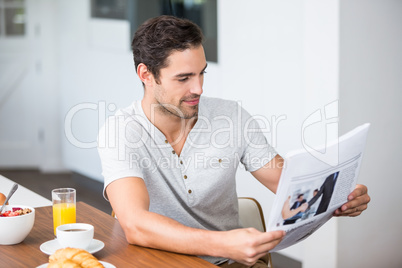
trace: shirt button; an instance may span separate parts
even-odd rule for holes
[[[175,152],[176,151],[172,150],[172,154],[175,154]]]
[[[190,190],[189,188],[188,193],[191,194],[192,192],[191,188]]]
[[[184,175],[184,179],[187,179],[187,175]]]
[[[168,142],[168,140],[165,140],[166,145]]]
[[[180,164],[183,164],[183,161],[180,161]]]
[[[219,159],[218,162],[221,163],[222,161],[222,159]]]

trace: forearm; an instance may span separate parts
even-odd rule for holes
[[[147,211],[136,213],[135,219],[127,220],[121,223],[125,233],[127,241],[132,244],[186,254],[197,255],[220,256],[221,258],[224,254],[222,250],[225,232],[211,231],[187,227],[172,219],[158,214]]]
[[[130,243],[147,247],[155,248],[184,254],[220,257],[231,259],[240,262],[249,266],[255,263],[257,259],[263,256],[280,242],[284,235],[284,231],[261,232],[253,228],[237,229],[226,231],[211,231],[198,229],[187,227],[171,219],[158,214],[149,212],[144,214],[138,215],[138,222],[123,227],[126,233],[127,239]]]
[[[260,257],[277,245],[284,235],[283,231],[265,232],[260,232],[253,228],[237,229],[226,231],[210,231],[188,227],[170,218],[149,211],[149,197],[144,183],[142,179],[134,177],[130,177],[117,180],[107,186],[106,191],[112,206],[125,233],[127,241],[132,244],[180,253],[194,255],[203,255],[227,258],[235,260],[248,265],[253,263]]]
[[[174,220],[165,216],[149,211],[149,206],[150,202],[145,183],[141,178],[133,177],[129,177],[117,180],[107,186],[106,190],[113,209],[125,233],[127,241],[132,244],[187,254],[216,256],[216,251],[212,249],[218,248],[219,236],[223,235],[219,232],[215,232],[192,228],[185,226]]]

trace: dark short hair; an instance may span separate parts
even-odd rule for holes
[[[167,67],[167,59],[173,51],[181,51],[201,45],[203,41],[203,37],[201,29],[194,23],[189,20],[179,18],[172,16],[163,15],[146,21],[137,29],[132,42],[132,47],[136,71],[139,64],[142,63],[146,65],[148,69],[158,81],[160,69]]]

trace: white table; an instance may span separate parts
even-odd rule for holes
[[[16,205],[24,205],[34,207],[34,208],[39,207],[50,206],[52,205],[52,201],[18,184],[18,189],[10,199],[9,204]],[[0,176],[0,192],[7,196],[15,182],[1,175]]]

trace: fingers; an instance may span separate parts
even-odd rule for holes
[[[253,258],[249,260],[242,261],[238,261],[238,262],[250,267],[254,265],[259,259],[268,254],[269,253],[265,252],[257,255]]]
[[[368,199],[364,198],[363,197],[361,201],[358,200],[356,200],[360,202],[349,202],[343,205],[342,206],[341,208],[336,210],[335,212],[335,216],[356,216],[360,215],[363,211],[367,209],[367,204],[369,201],[369,196]]]
[[[348,200],[352,200],[357,197],[360,196],[364,195],[368,193],[368,190],[366,186],[364,185],[358,184],[352,192],[350,195],[349,193]]]
[[[261,251],[267,252],[272,249],[278,244],[279,244],[284,237],[286,233],[284,231],[280,230],[276,231],[273,231],[264,233],[265,236],[263,241],[261,241]]]
[[[258,232],[258,238],[255,242],[255,244],[250,246],[246,253],[246,258],[237,261],[245,265],[250,266],[256,263],[259,259],[265,255],[277,245],[278,245],[285,235],[285,231],[275,231],[262,233],[254,229],[253,228],[253,232]]]
[[[367,187],[363,185],[357,185],[355,189],[348,197],[348,202],[343,205],[338,209],[334,212],[334,216],[349,216],[353,217],[358,216],[365,210],[366,210],[371,199],[367,192]]]
[[[347,209],[343,211],[342,212],[342,207],[341,209],[337,209],[334,213],[334,216],[347,216],[352,217],[359,216],[367,207],[368,206],[362,207],[356,207]]]
[[[264,239],[260,245],[256,247],[257,254],[265,254],[274,248],[281,242],[284,237],[286,233],[283,231],[273,231],[271,232],[267,232],[263,235],[265,235],[265,238]]]
[[[256,233],[257,236],[256,239],[252,245],[256,250],[255,254],[260,254],[258,253],[266,252],[265,253],[272,249],[278,244],[280,243],[286,233],[285,232],[281,230],[266,232],[261,232],[255,229],[252,230],[259,233]]]

